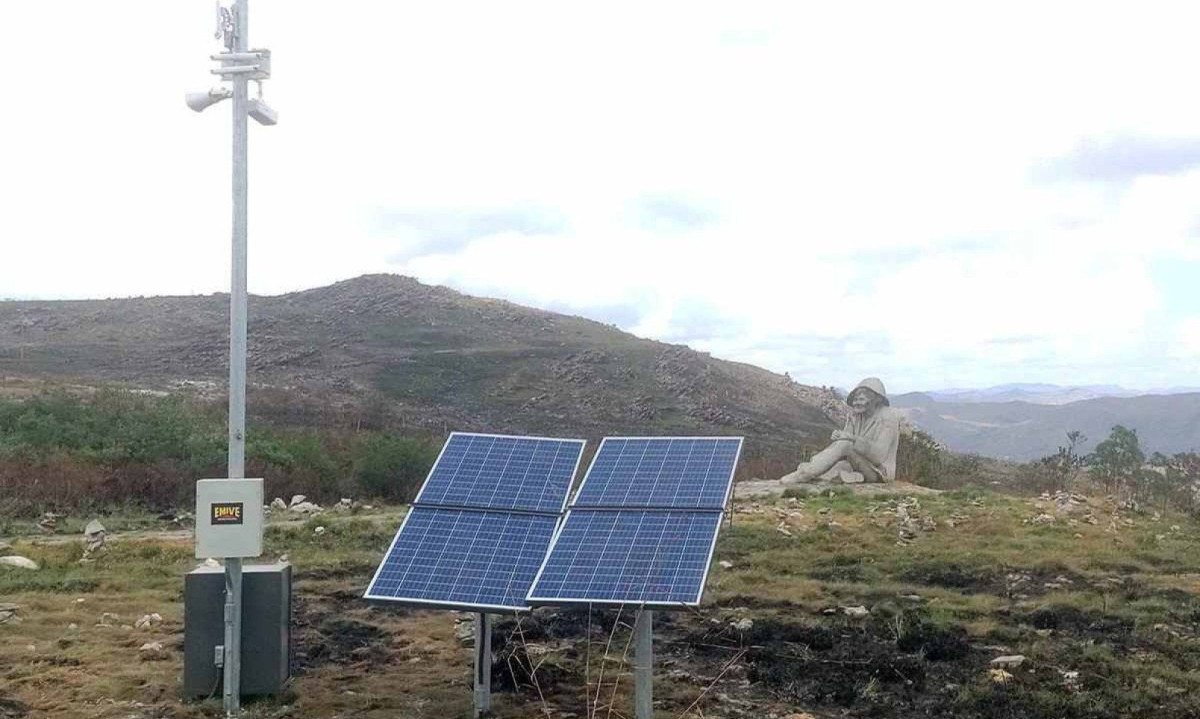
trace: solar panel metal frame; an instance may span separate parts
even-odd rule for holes
[[[733,480],[744,444],[744,437],[711,436],[705,437],[605,437],[593,457],[583,480],[575,493],[575,499],[579,496],[590,477],[592,469],[607,440],[612,439],[666,439],[691,440],[738,439],[738,448],[731,467],[725,499],[722,508],[693,509],[669,507],[617,507],[575,506],[573,501],[557,528],[544,558],[526,596],[526,602],[532,606],[603,605],[619,606],[633,604],[648,609],[679,609],[698,606],[702,599],[720,531],[723,517],[727,509],[733,490]],[[540,581],[552,554],[572,514],[574,509],[593,511],[667,511],[684,513],[715,514],[720,515],[708,550],[705,566],[695,600],[690,602],[645,602],[634,600],[612,600],[546,597],[534,596],[534,590]]]
[[[583,480],[571,499],[570,508],[588,509],[664,509],[676,511],[725,511],[732,495],[733,479],[744,443],[744,437],[736,436],[689,436],[683,437],[649,436],[643,437],[615,436],[602,438],[600,445],[592,457]],[[642,440],[675,440],[684,441],[709,440],[738,441],[738,449],[734,456],[725,494],[721,507],[679,507],[659,505],[578,505],[577,501],[584,491],[591,476],[597,460],[603,452],[605,445],[609,440],[617,441]]]
[[[579,449],[571,476],[572,483],[578,471],[586,444],[586,440],[535,436],[519,436],[483,433],[453,432],[448,437],[415,499],[389,545],[364,592],[363,598],[371,602],[394,602],[416,607],[464,611],[503,612],[519,612],[532,610],[528,603],[519,606],[476,603],[465,603],[385,595],[372,595],[370,591],[375,585],[386,563],[415,510],[420,507],[455,509],[483,513],[536,514],[558,517],[556,528],[551,537],[551,547],[562,525],[562,512],[571,496],[569,483],[559,510],[554,512],[502,509],[492,509],[470,506],[423,505],[417,503],[429,480],[438,466],[452,439],[457,435],[578,443]],[[546,556],[543,550],[543,565]]]

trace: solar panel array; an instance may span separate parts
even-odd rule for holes
[[[650,606],[696,605],[700,601],[723,511],[729,495],[743,438],[605,438],[532,586],[528,599],[531,604],[595,603],[635,603]]]
[[[451,434],[366,591],[365,598],[476,610],[526,610],[525,597],[550,543],[583,449],[584,441],[459,433]]]

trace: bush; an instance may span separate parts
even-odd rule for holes
[[[0,517],[29,517],[48,511],[97,511],[129,505],[153,509],[188,507],[194,500],[195,479],[226,476],[227,428],[223,408],[179,397],[154,397],[126,391],[106,390],[86,398],[59,392],[43,394],[23,401],[0,399]],[[370,494],[391,499],[410,498],[432,463],[437,451],[425,441],[388,437],[372,432],[354,434],[329,430],[291,430],[254,424],[246,434],[246,476],[264,477],[268,497],[304,494],[321,503],[352,493],[355,482]]]
[[[437,456],[437,450],[429,443],[419,440],[379,434],[373,434],[358,442],[354,449],[353,473],[355,481],[360,488],[369,495],[383,499],[408,502],[412,500]]]

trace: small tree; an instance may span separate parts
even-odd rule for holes
[[[1090,473],[1101,481],[1109,492],[1127,490],[1132,494],[1136,494],[1138,479],[1146,457],[1140,447],[1136,431],[1117,424],[1113,428],[1109,438],[1099,443],[1089,459]]]
[[[1036,462],[1034,466],[1038,473],[1049,486],[1052,491],[1064,490],[1070,487],[1077,473],[1083,467],[1084,459],[1078,452],[1078,447],[1086,440],[1086,436],[1078,430],[1073,430],[1067,433],[1068,445],[1060,446],[1055,454],[1044,457]]]

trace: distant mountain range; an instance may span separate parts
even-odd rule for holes
[[[1131,397],[1147,395],[1167,395],[1200,392],[1200,387],[1173,387],[1144,390],[1136,390],[1108,384],[1098,385],[1065,386],[1039,383],[1012,383],[983,388],[961,388],[924,391],[919,393],[941,402],[1000,402],[1021,401],[1036,404],[1055,405],[1105,397]]]
[[[1039,402],[1013,399],[1025,392],[1046,399],[1101,391],[1124,391],[1117,387],[1084,387],[1062,388],[1051,385],[1009,385],[985,390],[951,390],[934,393],[908,393],[891,397],[892,406],[902,410],[913,424],[927,432],[953,450],[1018,461],[1027,461],[1050,455],[1067,442],[1066,433],[1073,430],[1082,431],[1088,439],[1081,446],[1082,451],[1090,451],[1110,434],[1112,427],[1119,424],[1137,430],[1143,450],[1148,454],[1157,451],[1169,454],[1188,451],[1200,451],[1200,392],[1181,392],[1127,396],[1113,394],[1074,401]]]

